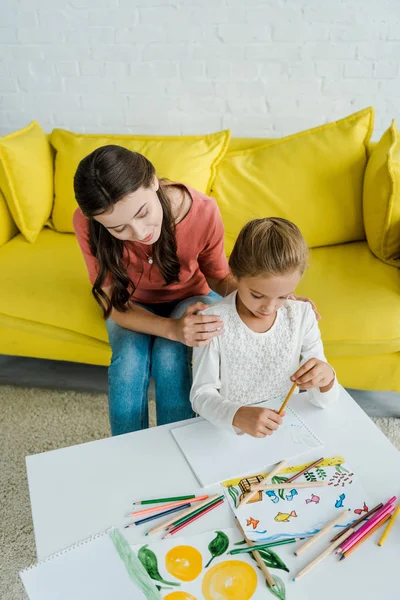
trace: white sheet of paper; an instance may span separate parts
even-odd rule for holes
[[[19,573],[30,600],[87,600],[91,599],[102,600],[139,600],[147,597],[135,584],[130,577],[108,533],[104,532],[48,558]],[[153,598],[160,597],[155,587]]]
[[[287,407],[283,424],[270,436],[263,438],[257,438],[247,435],[237,435],[233,432],[219,429],[204,419],[198,419],[192,424],[170,430],[173,436],[187,460],[200,484],[205,487],[239,475],[249,474],[264,469],[269,466],[285,459],[289,459],[319,447],[323,447],[323,443],[316,435],[291,408]]]
[[[161,597],[166,599],[174,597],[183,600],[205,600],[231,598],[246,600],[267,600],[274,597],[266,591],[266,584],[262,574],[250,554],[230,555],[229,551],[239,547],[236,542],[242,542],[243,538],[237,528],[233,529],[215,530],[196,535],[174,536],[163,541],[152,543],[150,538],[148,548],[156,557],[158,570],[163,580],[155,582],[162,586]],[[279,588],[284,590],[285,585],[282,580],[289,581],[288,574],[285,569],[274,569],[273,576],[280,579]],[[219,548],[220,552],[210,553],[210,543],[218,537],[221,541],[223,535],[225,544],[218,543],[215,549]],[[142,545],[131,546],[135,552],[139,552]],[[292,563],[294,558],[292,552]]]
[[[231,482],[223,482],[226,497],[248,538],[254,541],[273,541],[295,537],[308,537],[313,535],[344,510],[348,511],[336,528],[333,535],[367,512],[372,507],[370,499],[357,476],[341,456],[326,458],[320,465],[311,469],[294,481],[290,489],[261,492],[250,502],[239,508],[237,507],[244,494],[243,490],[249,480],[245,478],[233,486]],[[326,481],[328,485],[324,487],[296,488],[298,482]],[[274,483],[281,482],[294,474],[283,471],[276,476]],[[298,465],[294,472],[299,472],[305,465]]]

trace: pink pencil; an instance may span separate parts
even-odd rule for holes
[[[208,498],[208,495],[204,495],[202,496],[196,497],[189,500],[185,500],[177,501],[165,504],[154,506],[150,508],[130,512],[127,516],[134,516],[134,517],[146,514],[149,514],[153,512],[159,512],[162,510],[190,503],[190,504],[204,500]]]
[[[342,553],[347,551],[352,546],[380,520],[393,509],[393,505],[396,500],[396,497],[393,497],[370,519],[352,535],[348,538],[340,548],[340,550]]]
[[[221,499],[220,501],[210,506],[206,509],[200,513],[194,516],[172,530],[167,533],[162,539],[165,539],[173,535],[185,527],[201,517],[223,503],[225,499]]]

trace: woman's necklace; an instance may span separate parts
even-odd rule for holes
[[[147,258],[147,262],[151,265],[152,265],[154,261],[151,255],[147,254],[143,249],[143,251]]]

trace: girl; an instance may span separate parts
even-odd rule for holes
[[[213,338],[207,346],[195,349],[194,354],[191,400],[194,411],[219,427],[233,429],[258,437],[269,435],[283,422],[275,410],[253,406],[274,398],[284,399],[294,381],[300,390],[307,390],[310,401],[317,406],[325,407],[334,402],[339,392],[334,371],[326,361],[317,321],[310,304],[289,300],[302,276],[307,264],[307,246],[298,229],[293,223],[281,218],[255,219],[247,224],[240,233],[229,260],[231,271],[237,282],[237,290],[213,307],[212,312],[224,322],[224,336]],[[202,313],[207,316],[210,312],[208,308]]]
[[[74,180],[75,195],[79,206],[74,215],[74,229],[86,263],[94,297],[103,309],[113,356],[109,370],[109,410],[112,435],[134,431],[148,426],[147,396],[150,374],[155,378],[158,425],[193,417],[189,398],[191,382],[191,357],[189,347],[205,344],[222,333],[223,324],[218,317],[197,315],[198,311],[236,288],[223,249],[223,228],[221,216],[214,200],[181,184],[169,184],[157,179],[153,165],[143,156],[118,146],[110,145],[99,148],[80,162]]]

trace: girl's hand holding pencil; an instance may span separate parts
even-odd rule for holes
[[[332,388],[335,378],[335,374],[331,366],[327,363],[316,358],[311,358],[296,371],[291,377],[291,381],[296,382],[296,384],[300,390],[306,390],[312,388],[319,388],[321,392],[327,392]]]
[[[237,411],[233,420],[233,426],[250,435],[257,438],[262,438],[272,434],[283,422],[282,417],[286,414],[283,412],[281,417],[277,411],[265,408],[261,408],[249,406],[242,406]]]

